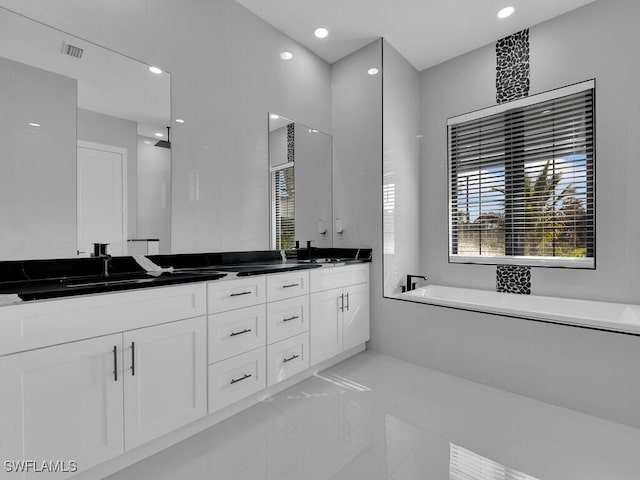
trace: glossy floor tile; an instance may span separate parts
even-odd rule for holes
[[[620,480],[640,478],[640,430],[635,429],[491,388],[370,352],[364,352],[293,387],[175,446],[111,476],[109,480],[226,479],[375,480]]]

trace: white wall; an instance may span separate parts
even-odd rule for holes
[[[287,134],[288,128],[285,126],[269,132],[269,161],[271,167],[287,163],[288,159],[287,154]]]
[[[158,238],[160,242],[160,253],[170,253],[171,214],[170,210],[171,202],[171,150],[155,146],[157,139],[138,137],[137,207],[138,211],[137,232],[130,232],[129,237],[143,239]],[[146,144],[145,141],[151,141],[151,144]]]
[[[331,131],[330,66],[232,0],[163,2],[155,0],[135,0],[106,2],[99,0],[0,0],[0,5],[150,64],[155,64],[172,73],[172,107],[174,118],[184,118],[186,123],[173,125],[172,134],[172,250],[176,252],[269,249],[269,213],[267,112],[273,111],[324,131]],[[279,56],[285,50],[292,52],[294,59],[285,63]],[[195,178],[199,179],[199,192],[195,192]]]
[[[137,196],[138,154],[137,137],[137,122],[83,109],[78,109],[77,124],[77,136],[79,140],[125,148],[127,153],[127,230],[129,237],[136,232],[138,219]]]
[[[380,281],[374,270],[371,349],[520,394],[640,428],[640,376],[636,373],[640,360],[640,338],[486,314],[380,299]],[[640,303],[640,242],[640,218],[636,212],[640,199],[640,189],[634,188],[640,178],[640,164],[637,160],[640,94],[636,86],[640,70],[635,53],[640,41],[640,4],[634,0],[602,0],[530,29],[532,94],[595,77],[597,81],[597,271],[585,271],[533,268],[533,293]],[[434,283],[495,289],[495,267],[447,264],[446,118],[495,104],[495,45],[490,45],[427,70],[421,73],[422,95],[422,233],[423,266]]]
[[[399,293],[407,274],[421,274],[420,215],[422,208],[420,197],[420,77],[418,71],[387,42],[383,41],[384,76],[383,81],[383,108],[384,114],[383,137],[383,185],[389,192],[393,191],[393,209],[388,205],[385,210],[384,233],[384,286],[386,294]]]
[[[367,71],[371,68],[381,69],[381,41],[376,41],[331,65],[332,92],[333,158],[334,218],[343,219],[345,226],[344,235],[334,233],[333,247],[370,248],[381,235],[381,230],[372,230],[373,225],[379,225],[380,215],[381,170],[380,166],[382,139],[382,106],[381,102],[382,82],[380,73],[374,76],[368,75]]]
[[[313,241],[313,247],[331,248],[332,244],[332,143],[331,136],[296,122],[295,129],[295,234],[301,246],[305,246],[307,240]],[[319,234],[318,222],[322,220],[327,232],[323,235]]]
[[[76,106],[77,85],[76,80],[6,59],[0,59],[0,260],[12,260],[50,258],[66,258],[76,256]],[[29,127],[30,123],[39,123],[41,127]]]

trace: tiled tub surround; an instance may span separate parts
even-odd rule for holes
[[[503,293],[526,294],[526,295],[531,294],[531,268],[527,266],[498,265],[496,269],[496,291]]]
[[[291,266],[306,268],[265,275],[228,275],[215,281],[193,275],[191,281],[180,284],[24,302],[0,307],[0,449],[4,459],[70,459],[78,462],[81,478],[102,478],[213,425],[323,369],[362,351],[369,336],[369,264],[354,257],[344,262],[317,265],[291,262]],[[251,257],[254,265],[269,261],[269,252],[246,254],[210,254],[218,269],[221,255],[234,262]],[[181,256],[172,260],[182,268],[201,266],[199,256]],[[66,266],[67,272],[80,268]]]
[[[640,305],[585,300],[533,295],[510,295],[492,291],[435,285],[428,285],[393,297],[395,298],[433,305],[451,307],[474,311],[484,312],[561,324],[580,326],[597,329],[640,335]]]

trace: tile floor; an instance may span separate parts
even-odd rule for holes
[[[405,480],[620,480],[640,478],[640,430],[635,429],[491,388],[370,352],[364,352],[305,381],[209,429],[112,476],[108,480],[136,479],[243,480],[329,480],[375,480],[382,479]]]

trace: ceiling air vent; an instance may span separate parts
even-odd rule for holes
[[[74,58],[79,59],[82,57],[84,51],[82,48],[66,43],[63,44],[63,49],[62,53],[66,55],[70,56]]]

